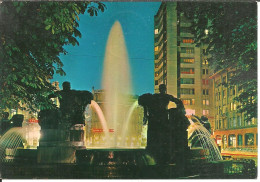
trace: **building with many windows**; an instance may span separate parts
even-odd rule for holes
[[[212,121],[214,116],[212,98],[212,82],[209,78],[210,72],[206,52],[206,45],[204,46],[196,47],[194,43],[194,36],[191,32],[190,28],[191,24],[189,20],[181,13],[177,11],[178,2],[163,2],[154,18],[154,52],[155,56],[154,61],[154,89],[155,93],[158,93],[160,84],[166,84],[167,89],[167,93],[179,98],[182,100],[185,106],[187,115],[207,116]]]
[[[213,83],[214,95],[213,100],[215,108],[215,126],[213,129],[213,135],[218,145],[222,152],[222,154],[243,156],[250,155],[250,156],[257,155],[257,140],[258,136],[257,127],[257,119],[255,118],[246,122],[244,113],[238,113],[237,110],[239,103],[236,101],[234,101],[234,97],[238,96],[238,94],[243,90],[237,85],[229,85],[229,78],[232,76],[231,69],[225,69],[217,72],[209,77],[213,80],[214,84]]]

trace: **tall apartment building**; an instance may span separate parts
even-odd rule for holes
[[[194,43],[194,35],[192,34],[190,29],[191,23],[182,13],[178,12],[177,7],[179,2],[163,2],[154,18],[154,52],[155,56],[154,63],[154,89],[155,93],[158,93],[159,85],[163,83],[166,84],[167,89],[167,93],[179,98],[182,100],[185,106],[187,115],[207,116],[211,122],[213,119],[214,113],[213,110],[213,104],[210,96],[212,95],[212,82],[209,78],[210,72],[206,54],[206,45],[204,46],[196,47]]]
[[[258,135],[257,122],[256,118],[246,122],[244,113],[238,113],[237,110],[239,103],[233,99],[243,90],[237,85],[229,85],[229,79],[232,75],[229,69],[224,69],[217,72],[210,77],[214,82],[213,86],[214,92],[215,114],[215,125],[213,135],[218,145],[221,150],[223,154],[228,153],[229,155],[236,154],[236,155],[240,154],[244,156],[251,155],[249,156],[257,155],[257,143]]]

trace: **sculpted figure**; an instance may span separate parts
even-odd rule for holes
[[[165,84],[161,84],[160,86],[159,84],[159,94],[154,94],[155,102],[157,103],[156,106],[157,114],[158,112],[157,117],[165,121],[169,119],[168,116],[168,106],[169,102],[174,102],[176,105],[178,110],[185,114],[185,110],[183,104],[181,100],[176,98],[173,96],[166,93],[166,86]]]
[[[157,129],[159,122],[156,118],[156,110],[154,98],[152,94],[148,93],[140,96],[138,100],[139,105],[143,106],[144,110],[143,124],[146,125],[148,121],[147,141],[147,150],[149,150],[153,151],[153,149],[157,146],[155,145],[159,142],[158,139],[158,134],[159,130]]]
[[[147,148],[156,158],[158,163],[164,163],[169,162],[170,156],[174,149],[173,148],[174,139],[178,141],[178,136],[174,132],[179,129],[185,131],[181,133],[185,133],[187,128],[181,127],[187,124],[180,124],[182,122],[187,123],[187,119],[185,116],[185,109],[181,100],[174,97],[166,93],[166,85],[162,84],[159,87],[159,94],[144,94],[139,97],[138,102],[139,100],[139,105],[143,106],[144,110],[144,124],[147,124],[148,119]],[[172,109],[168,110],[168,106],[169,102],[173,102],[176,104],[177,108]],[[187,136],[179,136],[184,137],[187,141]],[[187,145],[186,143],[182,145]]]
[[[65,128],[71,127],[72,126],[76,124],[84,124],[85,119],[84,116],[85,107],[89,104],[90,104],[93,99],[93,97],[92,93],[87,91],[83,91],[71,90],[71,87],[70,82],[63,82],[62,86],[63,90],[57,91],[53,94],[49,95],[49,98],[55,98],[57,97],[59,99],[60,107],[59,109],[41,111],[40,119],[40,123],[41,121],[45,121],[49,123],[46,127],[51,128],[57,128],[59,124]],[[56,123],[51,123],[47,121],[54,121],[55,119]]]

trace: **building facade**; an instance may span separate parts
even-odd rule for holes
[[[211,99],[212,91],[212,81],[208,79],[211,72],[208,64],[206,52],[206,45],[204,46],[196,47],[194,43],[194,36],[191,32],[191,22],[181,13],[177,10],[178,2],[163,2],[154,18],[154,52],[155,56],[154,61],[154,93],[159,93],[159,84],[165,84],[167,88],[167,93],[179,98],[183,101],[186,111],[187,116],[191,115],[204,116],[208,117],[210,121],[214,120],[213,104]]]
[[[257,155],[257,141],[258,137],[257,126],[257,119],[255,118],[249,121],[245,120],[245,113],[238,113],[237,111],[239,103],[236,101],[234,101],[234,97],[238,96],[242,89],[237,85],[229,85],[229,78],[232,76],[231,69],[225,69],[227,70],[222,70],[214,74],[210,78],[214,81],[213,87],[214,91],[215,115],[215,126],[213,129],[213,135],[217,143],[223,154],[227,154],[234,155],[232,154],[241,155]]]

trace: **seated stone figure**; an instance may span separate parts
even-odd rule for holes
[[[176,120],[177,117],[180,122],[186,123],[185,110],[182,101],[172,96],[173,95],[166,94],[166,87],[163,83],[159,87],[159,92],[161,93],[155,94],[144,94],[139,97],[139,105],[144,106],[144,124],[146,124],[146,118],[148,118],[148,122],[147,145],[147,150],[151,151],[157,160],[157,163],[165,163],[169,160],[169,156],[172,152],[173,144],[173,138],[179,137],[172,132],[178,128],[179,129],[186,131],[187,128],[185,123],[185,128],[181,128]],[[174,102],[178,108],[168,110],[168,106],[169,102]],[[187,141],[187,136],[180,136],[185,137]],[[173,112],[175,116],[173,118]]]
[[[76,124],[84,124],[85,119],[84,116],[85,107],[92,102],[90,101],[93,100],[93,96],[91,92],[85,91],[81,91],[71,90],[71,87],[69,82],[65,82],[61,85],[63,86],[63,90],[59,91],[57,91],[53,94],[49,95],[49,98],[53,98],[57,97],[59,99],[60,107],[59,109],[50,110],[44,111],[42,111],[42,115],[40,121],[44,120],[49,123],[47,127],[55,128],[59,126],[64,128],[68,128]],[[50,124],[51,120],[57,124]],[[50,117],[56,118],[53,120],[54,119],[46,119]],[[44,125],[43,123],[40,125]],[[48,115],[49,112],[49,117]]]
[[[85,109],[88,104],[91,104],[91,100],[93,100],[93,96],[91,92],[85,91],[77,91],[75,92],[74,93],[74,103],[73,114],[71,118],[72,123],[75,124],[84,124],[85,122],[85,118],[84,113]]]

